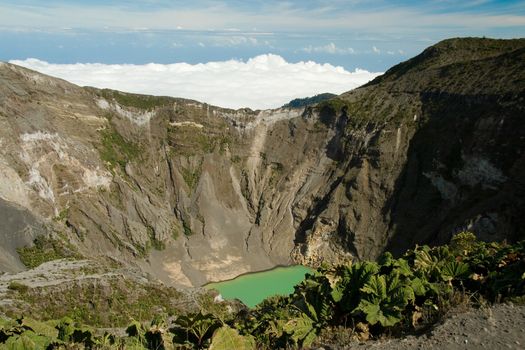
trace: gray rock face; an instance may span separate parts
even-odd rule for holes
[[[44,233],[45,229],[29,211],[23,208],[12,204],[0,198],[0,265],[3,271],[17,272],[25,270],[24,264],[22,264],[16,251],[17,248],[31,244],[34,239],[39,235]]]
[[[63,233],[87,257],[110,256],[128,265],[133,265],[172,285],[189,286],[231,278],[243,273],[295,262],[315,265],[324,260],[339,261],[355,258],[375,258],[387,248],[397,253],[417,243],[442,243],[459,230],[471,228],[484,239],[523,238],[524,184],[524,41],[463,40],[445,41],[393,69],[366,86],[306,109],[248,110],[228,110],[189,100],[135,95],[80,87],[9,64],[0,64],[0,205],[9,207],[0,211],[16,222],[0,231],[1,240],[16,234],[17,238],[2,246],[9,259],[0,260],[0,269],[13,272],[21,268],[14,249],[31,241],[34,236],[21,234],[26,219],[8,213],[22,206],[33,227],[43,224]]]

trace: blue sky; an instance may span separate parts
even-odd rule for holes
[[[416,1],[355,0],[249,1],[204,0],[182,1],[152,0],[145,1],[61,0],[0,0],[0,60],[35,58],[54,63],[98,62],[110,64],[132,63],[136,64],[185,62],[194,63],[233,59],[246,60],[261,54],[272,53],[281,56],[290,62],[311,60],[343,67],[348,70],[360,68],[379,72],[418,53],[426,47],[444,38],[462,36],[484,36],[502,38],[525,37],[525,1],[453,0]]]

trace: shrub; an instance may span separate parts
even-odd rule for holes
[[[76,259],[81,257],[73,246],[59,240],[46,236],[42,235],[35,238],[32,246],[19,248],[17,249],[20,259],[25,266],[29,268],[34,268],[46,262],[59,259],[68,258]]]
[[[22,293],[24,293],[28,291],[29,289],[30,288],[26,285],[16,281],[12,281],[8,286],[8,289]]]

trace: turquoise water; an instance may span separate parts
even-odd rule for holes
[[[267,271],[252,273],[240,276],[232,280],[207,284],[205,288],[218,290],[224,299],[231,299],[238,298],[249,307],[253,307],[266,298],[275,295],[288,295],[294,291],[294,286],[304,279],[306,273],[312,272],[312,269],[299,265],[285,267],[279,267]]]

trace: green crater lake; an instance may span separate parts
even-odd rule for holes
[[[226,281],[206,284],[205,288],[218,290],[224,299],[232,299],[236,298],[240,300],[249,307],[253,307],[266,298],[275,295],[288,295],[294,291],[294,286],[303,280],[306,274],[314,271],[307,267],[299,265],[285,267],[278,267],[268,271],[258,272],[242,275],[234,279]]]

